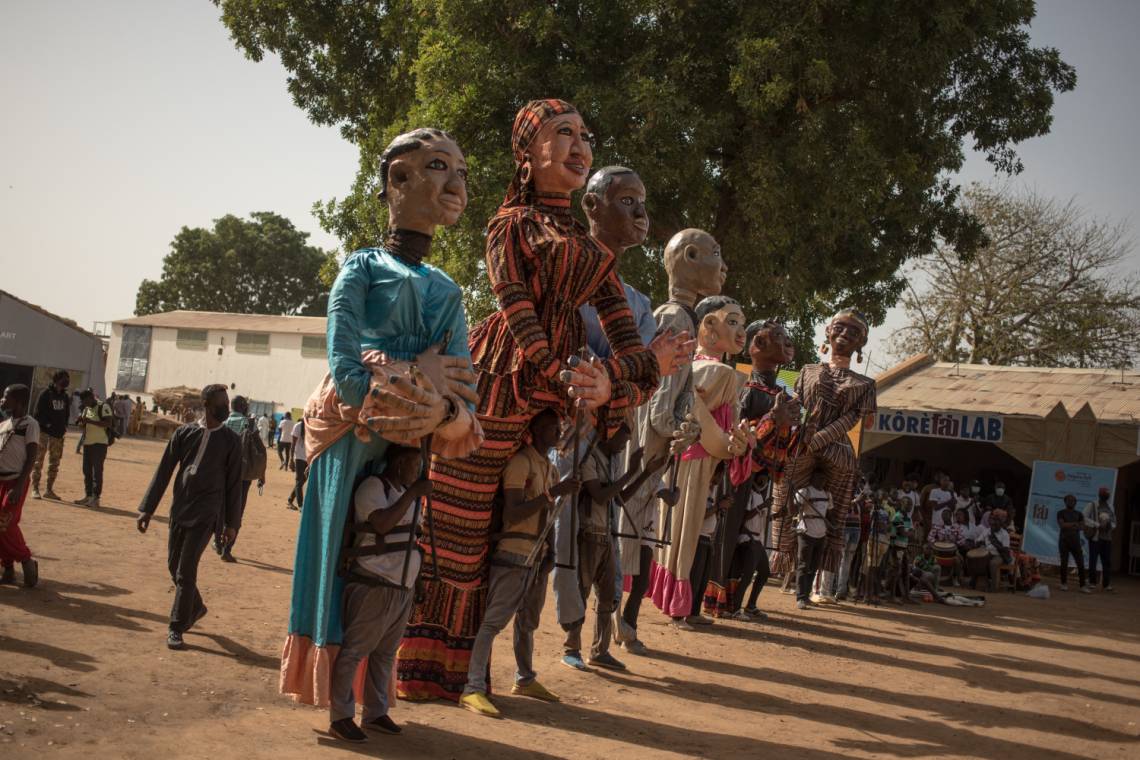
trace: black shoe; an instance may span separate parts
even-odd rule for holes
[[[227,548],[221,555],[221,561],[229,563],[236,563],[236,560],[230,551]]]
[[[219,540],[215,539],[212,545],[215,552],[220,556],[223,554],[223,546]]]
[[[200,606],[191,621],[184,627],[183,633],[189,632],[193,628],[196,623],[206,616],[208,610],[205,605]]]
[[[34,588],[38,582],[38,562],[34,559],[30,558],[22,563],[23,583],[24,587],[29,588]]]
[[[182,650],[186,647],[183,641],[182,633],[172,629],[168,631],[167,644],[168,649],[175,650]]]
[[[2,575],[0,575],[0,584],[15,584],[15,573],[14,566],[5,566],[3,569]]]
[[[336,738],[346,741],[356,743],[366,742],[367,738],[366,734],[357,726],[352,718],[345,718],[331,723],[329,727],[329,733]]]
[[[402,730],[388,715],[384,715],[364,724],[365,728],[388,734],[400,734]]]

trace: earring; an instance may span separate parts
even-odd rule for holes
[[[857,350],[856,355],[856,359],[857,363],[861,364],[863,361],[863,356],[861,352],[861,350]]]
[[[825,342],[821,347],[819,352],[823,355],[827,355],[829,352],[829,347],[828,343]]]
[[[532,169],[528,158],[523,164],[520,171],[520,183],[523,185],[528,185],[531,179]]]

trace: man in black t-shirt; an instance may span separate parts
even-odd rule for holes
[[[1084,515],[1076,509],[1077,498],[1070,493],[1064,497],[1064,508],[1057,513],[1056,517],[1059,528],[1059,547],[1061,580],[1060,589],[1067,590],[1068,562],[1070,554],[1076,562],[1081,592],[1090,594],[1090,590],[1086,583],[1084,561],[1081,540],[1081,532],[1084,522]]]
[[[52,376],[52,384],[40,393],[33,415],[40,427],[41,441],[32,471],[32,493],[34,498],[41,498],[40,483],[42,468],[45,457],[49,460],[45,491],[42,497],[54,500],[60,499],[53,489],[62,456],[64,439],[69,421],[71,400],[67,391],[70,380],[69,373],[65,370],[59,370]]]

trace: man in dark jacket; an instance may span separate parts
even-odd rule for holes
[[[207,611],[196,584],[199,561],[217,526],[221,523],[226,540],[232,541],[240,527],[242,462],[240,436],[223,424],[229,414],[229,400],[225,385],[209,385],[202,392],[206,410],[206,419],[179,427],[170,439],[153,479],[138,510],[137,527],[144,534],[177,466],[178,470],[171,508],[168,548],[168,567],[175,589],[167,641],[168,649],[184,649],[183,636]]]
[[[267,455],[254,420],[249,414],[249,403],[245,397],[238,395],[232,401],[232,410],[224,425],[239,435],[242,459],[241,494],[241,514],[243,515],[247,503],[249,491],[253,481],[256,480],[260,492],[264,485]],[[223,561],[232,563],[236,561],[232,554],[232,549],[236,539],[236,535],[227,540],[223,537],[220,524],[215,534],[213,547]]]
[[[54,500],[61,499],[52,489],[56,480],[63,451],[64,438],[67,430],[71,400],[67,391],[70,380],[69,373],[65,370],[59,370],[52,376],[52,384],[41,392],[35,407],[34,416],[39,425],[41,438],[32,473],[32,492],[34,498],[41,498],[40,484],[42,468],[45,456],[48,460],[48,467],[45,491],[41,497]]]

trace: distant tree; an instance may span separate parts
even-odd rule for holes
[[[329,254],[306,243],[310,234],[296,229],[290,220],[271,212],[253,212],[249,221],[229,214],[214,221],[213,230],[183,227],[171,243],[171,251],[164,259],[162,276],[158,281],[144,280],[137,291],[135,314],[141,315],[182,309],[186,310],[293,315],[324,315],[327,303],[327,288],[319,278]]]
[[[1035,13],[1033,0],[945,0],[934,3],[905,0],[500,0],[361,0],[351,3],[298,0],[215,0],[237,46],[255,61],[275,52],[289,72],[288,87],[296,103],[318,124],[336,125],[361,150],[358,176],[346,196],[317,204],[322,223],[349,250],[381,240],[387,218],[375,195],[379,153],[393,136],[413,126],[439,126],[454,134],[468,157],[471,204],[458,226],[441,233],[431,259],[464,285],[470,319],[478,319],[495,307],[483,273],[483,230],[511,176],[509,134],[515,111],[531,97],[562,97],[576,104],[599,139],[594,165],[623,164],[635,168],[645,181],[652,224],[649,243],[622,259],[622,274],[660,303],[666,296],[660,248],[678,228],[704,227],[720,240],[731,271],[727,287],[751,316],[782,316],[799,326],[796,332],[807,342],[816,322],[840,305],[856,305],[877,323],[905,288],[898,270],[908,259],[931,252],[940,238],[969,253],[982,242],[978,222],[960,204],[959,189],[947,176],[962,166],[965,140],[1004,173],[1020,171],[1016,144],[1049,131],[1054,94],[1072,89],[1077,77],[1055,49],[1031,45],[1027,28]]]
[[[892,335],[892,348],[897,357],[924,351],[943,361],[1044,366],[1102,367],[1132,366],[1137,355],[1136,338],[1140,333],[1140,283],[1135,275],[1122,273],[1119,268],[1132,248],[1125,226],[1091,218],[1072,202],[1061,204],[1030,193],[1010,196],[990,187],[972,186],[965,194],[965,209],[982,222],[990,242],[967,257],[950,246],[943,246],[916,264],[915,273],[924,286],[908,290],[902,301],[909,324]]]

